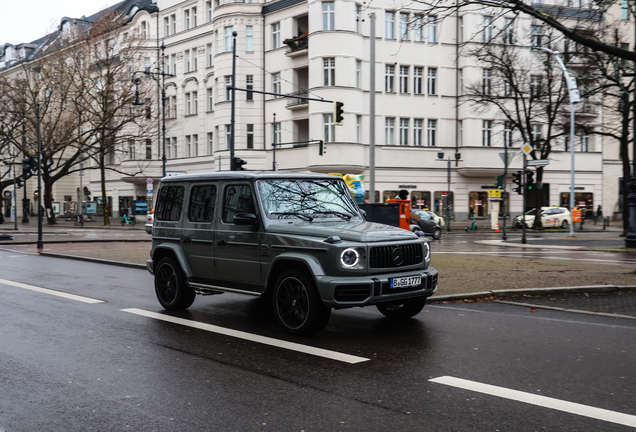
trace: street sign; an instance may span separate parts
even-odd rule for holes
[[[503,152],[499,153],[500,158],[501,158],[504,163],[509,166],[512,160],[516,154],[516,152],[510,151],[508,151],[507,154],[508,155],[508,159],[507,164],[506,164],[505,155],[506,157],[506,152]]]
[[[500,198],[501,196],[501,190],[499,189],[491,189],[487,192],[489,193],[489,198]]]
[[[152,178],[148,178],[147,180],[147,184],[151,185],[152,183],[153,185],[153,180]]]
[[[527,155],[528,155],[535,149],[528,143],[524,143],[524,144],[521,148],[522,151]]]
[[[531,160],[527,162],[527,165],[530,166],[546,166],[549,164],[549,160],[545,159],[539,159],[537,160]]]

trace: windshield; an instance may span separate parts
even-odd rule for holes
[[[536,211],[536,209],[532,209],[528,211],[524,214],[527,215],[535,215]]]
[[[310,221],[316,218],[337,218],[347,220],[358,216],[357,206],[353,200],[345,183],[341,180],[260,180],[258,186],[261,198],[267,217],[271,219],[280,219],[297,218]]]

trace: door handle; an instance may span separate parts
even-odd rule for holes
[[[221,246],[225,246],[227,245],[227,241],[223,240],[222,240],[218,242],[217,241],[217,245]]]
[[[183,242],[186,243],[188,243],[192,241],[191,238],[187,237],[185,237],[184,239],[183,237]]]

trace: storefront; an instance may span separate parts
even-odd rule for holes
[[[468,217],[471,218],[474,216],[477,217],[488,217],[488,191],[480,191],[478,192],[469,192],[469,200]]]
[[[582,209],[584,217],[588,218],[592,218],[594,215],[594,194],[589,192],[575,192],[574,197],[574,205]],[[570,207],[570,192],[564,192],[560,194],[560,206],[568,208]]]

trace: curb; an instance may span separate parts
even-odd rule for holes
[[[458,294],[434,296],[428,298],[427,303],[436,302],[445,302],[469,300],[484,298],[504,298],[522,295],[542,295],[557,294],[580,293],[606,293],[627,291],[636,289],[636,285],[619,286],[613,285],[596,285],[592,286],[555,287],[545,288],[539,288],[508,290],[496,290],[462,294]]]
[[[128,239],[80,239],[76,240],[50,240],[44,241],[44,244],[53,244],[76,243],[114,243],[121,242],[126,243],[133,242],[146,242],[150,243],[152,240]],[[11,241],[0,241],[0,247],[16,245],[33,245],[37,244],[37,241],[17,241],[19,242]]]
[[[103,259],[60,254],[54,253],[42,252],[38,255],[51,257],[65,259],[69,259],[97,263],[101,264],[132,268],[137,269],[146,270],[147,268],[145,264],[140,264],[124,262],[115,261]]]

